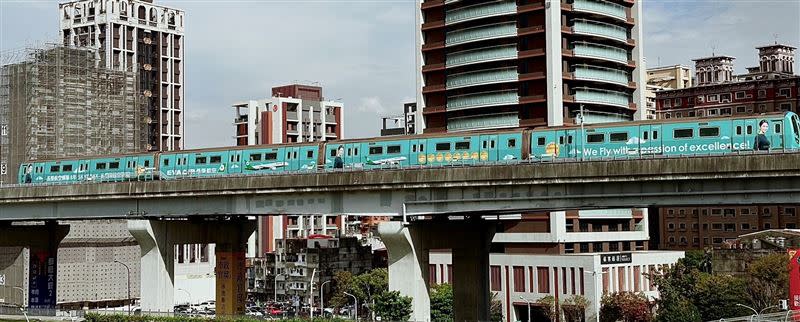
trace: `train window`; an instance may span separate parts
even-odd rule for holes
[[[207,162],[207,158],[205,157],[196,157],[195,162],[197,164],[206,164]]]
[[[96,164],[96,170],[102,170],[106,169],[106,163],[100,163]],[[165,161],[167,161],[166,159]]]
[[[277,154],[276,152],[272,152],[270,153],[266,153],[265,156],[265,160],[276,160],[277,158]],[[259,156],[260,158],[260,155]]]
[[[330,149],[330,157],[335,157],[336,155],[336,149],[332,149],[331,151]]]
[[[674,131],[673,138],[692,138],[693,136],[693,129],[675,129]]]
[[[587,137],[587,143],[601,143],[605,141],[604,134],[600,133],[598,134],[588,134]]]
[[[262,159],[262,155],[260,154],[251,154],[249,158],[250,158],[250,161],[260,161]]]
[[[455,149],[458,150],[466,150],[470,149],[470,142],[456,142],[455,145]]]
[[[287,151],[286,158],[287,160],[291,159],[292,153],[291,155],[291,151]]]
[[[508,144],[506,145],[510,148],[515,148],[516,146],[516,140],[514,139],[508,139]]]
[[[435,147],[436,151],[449,151],[450,149],[450,143],[437,143]],[[487,142],[484,142],[484,146],[485,144]]]
[[[774,131],[776,134],[780,134],[782,131],[781,124],[776,122],[774,125]]]
[[[313,158],[313,152],[314,151],[311,150],[307,151],[307,157],[305,158],[309,159]]]
[[[109,163],[109,169],[118,169],[119,167],[119,162],[113,162]]]
[[[487,141],[483,141],[482,143],[483,149],[487,149]],[[437,150],[439,150],[438,147]]]
[[[559,144],[563,145],[564,143],[564,138],[563,136],[559,136]]]
[[[609,137],[610,141],[613,142],[626,142],[628,139],[628,133],[626,132],[618,132],[616,133],[611,133]]]
[[[795,139],[799,144],[800,142],[800,118],[796,115],[795,114],[792,118],[792,122],[794,130]]]
[[[357,146],[355,149],[354,147],[354,151],[353,155],[355,156],[358,156],[359,154],[359,150]]]
[[[50,168],[50,172],[58,172],[60,171],[60,167],[56,165],[55,166],[51,166]]]
[[[490,148],[493,149],[494,149],[496,145],[494,140],[491,140],[490,143]]]
[[[643,140],[648,140],[648,136],[649,132],[648,131],[644,131],[643,134]]]
[[[137,165],[137,161],[132,161],[132,165],[131,168],[135,168]]]
[[[658,138],[658,131],[653,131],[652,139],[655,140],[659,139]]]
[[[392,154],[396,154],[401,152],[401,147],[398,145],[394,145],[392,146],[388,146],[387,149],[387,153]]]
[[[419,152],[424,152],[424,145],[421,144],[419,148]]]
[[[211,156],[210,159],[210,163],[215,164],[221,163],[221,156]]]
[[[369,148],[369,153],[370,155],[383,154],[383,147],[379,146],[374,146]]]
[[[352,148],[348,148],[347,150],[347,154],[345,155],[350,156],[352,155]]]
[[[546,141],[547,140],[543,137],[539,137],[537,140],[537,145],[540,146],[544,146]]]
[[[295,151],[293,153],[293,159],[298,159],[298,153],[299,152]]]
[[[164,166],[169,166],[169,159],[165,159],[167,158],[163,159],[163,162]]]
[[[741,126],[737,126],[736,129],[736,135],[742,135],[742,128]]]
[[[71,165],[63,165],[62,167],[62,171],[65,172],[71,172],[73,170],[73,166]]]
[[[748,135],[752,135],[753,131],[753,129],[752,125],[747,125],[746,130],[746,134]]]
[[[149,160],[145,160],[144,163],[144,167],[149,167],[150,165]]]
[[[415,144],[413,145],[412,146],[412,152],[417,152],[417,145]]]
[[[704,127],[699,129],[699,136],[702,137],[715,137],[719,136],[720,131],[719,127]]]
[[[571,135],[570,134],[567,138],[567,142],[568,144],[572,144],[573,142],[573,136]]]

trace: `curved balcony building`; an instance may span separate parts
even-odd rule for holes
[[[640,2],[636,0],[497,0],[488,1],[467,0],[419,0],[420,35],[419,42],[420,86],[418,96],[425,122],[426,132],[439,132],[494,128],[552,126],[574,123],[583,104],[585,122],[600,122],[638,118],[644,97],[638,86],[644,79],[640,41],[641,33],[637,23],[641,13]]]

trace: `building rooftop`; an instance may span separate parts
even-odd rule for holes
[[[756,47],[756,49],[764,49],[776,47],[780,47],[792,49],[796,49],[798,48],[788,45],[775,43],[775,44],[768,45],[764,46]]]
[[[729,59],[735,60],[736,58],[732,56],[722,55],[714,55],[714,56],[699,58],[693,59],[691,60],[696,62],[699,61],[710,60]]]

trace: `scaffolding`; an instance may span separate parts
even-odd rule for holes
[[[6,134],[0,145],[0,161],[6,164],[7,174],[0,176],[1,183],[15,183],[17,169],[20,163],[35,160],[80,156],[143,152],[147,147],[146,99],[140,94],[138,76],[133,72],[112,70],[101,66],[94,49],[66,47],[52,44],[25,50],[24,60],[6,64],[0,68],[0,126],[6,125]]]

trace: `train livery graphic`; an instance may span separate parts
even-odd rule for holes
[[[586,125],[583,130],[578,126],[568,126],[533,129],[518,129],[343,140],[308,143],[248,146],[177,151],[158,153],[120,155],[36,161],[19,165],[18,182],[24,184],[98,182],[137,180],[167,180],[198,177],[249,175],[316,171],[330,169],[368,169],[437,166],[453,164],[478,164],[562,159],[589,160],[654,156],[711,155],[756,150],[800,150],[800,120],[794,112],[720,118],[693,118],[609,123]]]

